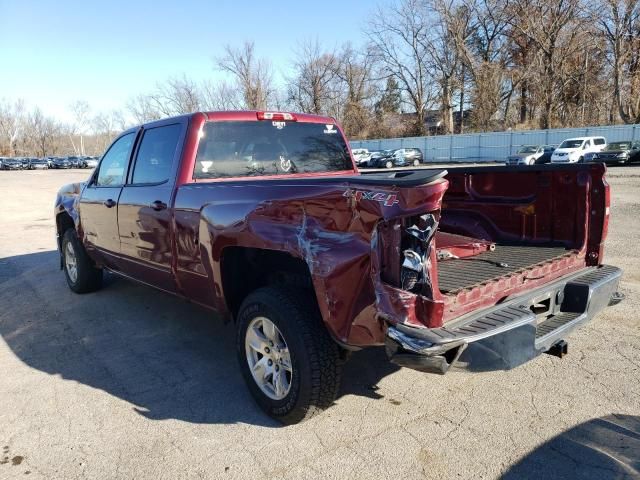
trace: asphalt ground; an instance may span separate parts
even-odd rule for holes
[[[332,408],[305,423],[284,428],[263,414],[255,405],[242,381],[234,352],[232,325],[225,326],[210,313],[152,289],[109,275],[104,289],[94,294],[76,295],[68,289],[56,255],[52,209],[56,191],[62,184],[87,178],[87,171],[0,171],[0,478],[92,479],[265,478],[271,479],[418,478],[575,478],[607,479],[640,478],[640,167],[611,168],[608,175],[612,194],[611,220],[605,260],[626,270],[621,286],[627,300],[605,311],[569,338],[569,355],[562,359],[545,355],[513,370],[476,373],[454,371],[440,377],[391,366],[380,348],[355,353],[346,367],[341,394]]]

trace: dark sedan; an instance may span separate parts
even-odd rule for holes
[[[609,143],[603,151],[594,153],[590,161],[597,162],[603,162],[607,164],[625,164],[640,161],[640,142],[636,141],[624,141],[622,142],[615,142]]]
[[[371,157],[369,164],[371,167],[378,168],[392,168],[394,163],[394,156],[395,150],[382,150],[384,151],[372,152]]]
[[[29,158],[29,164],[28,169],[32,170],[39,169],[48,169],[48,163],[46,159],[35,158],[31,158],[30,160]]]
[[[24,168],[23,165],[23,160],[20,158],[4,158],[2,164],[2,169],[7,170],[19,170]]]
[[[56,169],[65,169],[72,168],[72,163],[66,158],[54,158],[52,162],[52,167]]]

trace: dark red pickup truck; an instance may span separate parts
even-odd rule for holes
[[[451,367],[510,369],[543,352],[565,354],[568,332],[622,297],[617,292],[621,270],[601,263],[609,216],[609,189],[602,164],[478,167],[360,174],[355,167],[344,134],[332,118],[277,112],[216,112],[192,114],[151,123],[126,131],[114,141],[87,182],[65,186],[58,194],[55,211],[61,266],[71,289],[79,294],[100,288],[104,269],[179,296],[213,310],[237,325],[237,351],[241,369],[255,399],[269,414],[286,422],[297,422],[332,404],[338,391],[342,364],[350,350],[385,344],[390,361],[425,372],[444,373]]]

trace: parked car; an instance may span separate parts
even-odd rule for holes
[[[82,164],[82,168],[95,168],[98,164],[99,158],[97,157],[85,157],[83,160]]]
[[[5,158],[3,161],[3,167],[1,167],[5,170],[20,170],[24,168],[23,164],[23,160],[20,158]]]
[[[555,150],[555,146],[547,145],[525,145],[518,149],[517,153],[509,156],[506,163],[508,165],[529,165],[549,163],[553,152]]]
[[[394,151],[394,165],[399,167],[406,166],[419,166],[424,160],[423,155],[421,150],[417,148],[402,148]]]
[[[380,168],[392,168],[394,165],[394,156],[395,150],[384,150],[377,152],[373,152],[369,163],[371,167]]]
[[[594,153],[602,151],[606,146],[606,139],[603,137],[579,137],[565,140],[560,145],[553,153],[551,157],[551,163],[573,163],[584,162],[586,153]]]
[[[287,423],[299,422],[330,406],[339,390],[341,369],[349,350],[384,344],[391,362],[424,372],[444,374],[452,367],[511,369],[545,352],[562,357],[567,351],[566,339],[570,332],[622,298],[617,292],[622,270],[602,264],[609,217],[609,194],[604,165],[568,165],[549,170],[513,172],[510,167],[438,169],[362,174],[356,169],[341,130],[332,118],[301,114],[247,111],[196,113],[158,121],[127,130],[113,142],[87,181],[63,186],[57,194],[54,213],[60,262],[69,289],[80,294],[100,289],[105,269],[204,305],[235,324],[237,360],[250,392],[266,413]],[[512,215],[518,204],[535,213],[536,228],[522,228],[522,215]],[[513,184],[527,185],[526,204],[521,190]]]
[[[81,165],[82,160],[81,157],[77,156],[68,156],[67,159],[71,166],[71,168],[82,168],[82,163]]]
[[[367,149],[361,148],[355,148],[357,149],[352,149],[352,153],[356,164],[359,167],[368,167],[371,159],[371,153]]]
[[[72,163],[65,157],[59,157],[52,159],[52,167],[56,169],[67,169],[72,168]]]
[[[624,141],[622,142],[615,142],[608,144],[606,148],[600,152],[594,153],[590,161],[603,162],[607,164],[625,164],[640,161],[640,141]]]
[[[29,158],[29,164],[28,168],[31,170],[40,169],[48,169],[48,163],[46,159],[35,158],[31,158],[30,160]]]

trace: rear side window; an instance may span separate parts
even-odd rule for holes
[[[606,143],[604,138],[595,138],[594,141],[595,145],[604,145]]]
[[[343,137],[334,125],[291,122],[247,121],[231,121],[227,122],[209,122],[205,124],[199,144],[193,178],[219,178],[272,175],[286,175],[300,173],[315,173],[352,170],[353,166]]]
[[[96,186],[119,186],[123,184],[131,148],[135,137],[134,133],[130,133],[123,136],[114,142],[102,159],[99,170],[96,182]]]
[[[137,184],[160,183],[167,181],[170,177],[172,165],[181,131],[181,124],[174,124],[149,129],[144,132],[136,158],[133,174],[132,183]]]

